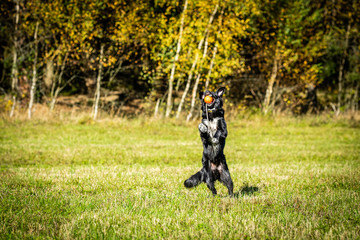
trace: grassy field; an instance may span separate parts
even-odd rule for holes
[[[360,239],[360,130],[358,122],[343,120],[325,120],[313,117],[304,119],[288,118],[271,120],[259,118],[228,121],[228,135],[225,153],[235,186],[236,197],[229,198],[225,187],[217,182],[218,196],[214,198],[204,184],[190,190],[183,187],[183,181],[201,168],[202,147],[197,128],[197,123],[183,124],[173,121],[111,120],[94,123],[90,121],[59,122],[0,120],[0,238],[49,238],[72,239],[94,238],[117,239],[121,238],[180,239],[188,238],[215,239],[273,238],[278,239]]]

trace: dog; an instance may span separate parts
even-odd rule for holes
[[[223,101],[222,97],[226,88],[222,87],[215,92],[207,91],[198,93],[202,104],[201,108],[202,112],[202,120],[198,127],[203,145],[202,165],[203,165],[202,169],[184,182],[185,188],[191,188],[197,186],[202,182],[206,183],[207,187],[211,190],[214,197],[217,193],[215,186],[215,181],[218,180],[226,186],[230,196],[233,196],[233,184],[223,151],[225,146],[225,141],[228,133],[226,123],[224,118]],[[206,96],[208,100],[212,98],[212,102],[207,103],[203,100]]]

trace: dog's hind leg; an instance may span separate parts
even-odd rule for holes
[[[207,187],[211,190],[214,196],[218,193],[217,192],[215,188],[215,183],[213,179],[212,180],[211,176],[208,175],[206,179],[206,183]]]
[[[232,196],[233,196],[233,184],[232,179],[231,179],[229,170],[226,168],[227,169],[223,169],[220,174],[220,180],[228,189],[229,195]]]
[[[186,188],[191,188],[196,186],[202,182],[203,180],[203,178],[204,172],[202,168],[200,171],[190,177],[189,179],[185,180],[184,184]]]

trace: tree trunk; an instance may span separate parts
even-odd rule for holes
[[[61,65],[61,69],[59,75],[57,76],[59,69],[57,69],[55,76],[56,79],[57,77],[57,81],[54,79],[51,92],[51,99],[50,108],[50,112],[52,112],[55,106],[57,98],[59,94],[65,87],[75,76],[71,76],[73,77],[69,80],[62,86],[62,78],[66,64],[67,59],[69,54],[69,52],[67,51],[63,62]],[[60,61],[58,59],[58,66],[60,65]],[[56,91],[55,89],[56,86]]]
[[[100,54],[99,65],[99,70],[97,78],[97,85],[95,94],[96,98],[94,106],[94,114],[93,119],[96,120],[98,112],[98,108],[100,97],[101,80],[102,70],[102,64],[104,48],[104,44],[101,44]]]
[[[277,76],[278,66],[279,50],[277,47],[275,54],[273,64],[272,72],[270,78],[269,82],[268,80],[268,85],[265,96],[263,106],[263,111],[266,115],[267,111],[268,113],[270,101],[273,90],[273,86]]]
[[[157,118],[158,116],[159,109],[161,100],[162,99],[158,98],[156,104],[154,113],[154,117]]]
[[[52,59],[47,59],[46,64],[44,76],[44,83],[45,87],[47,90],[50,89],[53,83],[54,75],[54,64]]]
[[[58,96],[55,96],[55,88],[57,84],[58,78],[58,73],[60,64],[59,63],[59,56],[58,58],[58,62],[56,71],[54,75],[53,76],[53,77],[50,95],[51,96],[51,100],[50,107],[49,111],[52,112],[55,106],[56,98]]]
[[[120,60],[117,67],[112,71],[110,71],[109,78],[108,87],[110,87],[116,76],[118,74],[122,67],[123,62],[124,61]]]
[[[182,108],[183,105],[185,101],[185,98],[189,90],[193,73],[194,70],[198,60],[198,54],[196,54],[196,56],[191,68],[190,71],[187,81],[186,86],[184,91],[180,102],[177,111],[176,118],[179,118]]]
[[[277,96],[279,93],[279,81],[276,81],[275,88],[275,92],[274,90],[271,98],[271,105],[270,103],[268,104],[272,106],[270,107],[273,111],[274,113],[275,111],[274,112],[275,108],[275,105],[277,97]]]
[[[195,104],[196,96],[197,91],[200,78],[201,74],[199,73],[198,73],[193,89],[192,93],[192,97],[190,110],[188,115],[186,121],[189,121],[191,119]]]
[[[189,121],[191,119],[195,104],[196,98],[196,94],[198,90],[198,87],[201,75],[201,68],[200,66],[200,70],[197,75],[197,78],[196,78],[192,93],[192,97],[190,110],[186,121]],[[202,63],[205,58],[207,53],[208,43],[208,36],[206,36],[205,44],[204,49],[203,55],[201,61]]]
[[[181,85],[183,80],[183,75],[185,74],[181,73],[176,85],[175,90],[176,93],[178,93],[180,85]]]
[[[195,107],[196,95],[198,91],[198,87],[201,75],[201,73],[199,72],[196,79],[193,89],[192,96],[191,107],[189,113],[187,117],[187,121],[189,121],[191,118],[193,114],[194,108]],[[216,55],[217,49],[217,43],[216,43],[214,48],[213,55],[210,65],[210,67],[207,79],[206,81],[208,85],[209,80],[213,65],[214,65],[214,60]],[[207,54],[208,44],[208,35],[206,38],[203,55],[201,60],[201,64],[205,58]],[[224,12],[224,10],[222,10],[221,13],[219,20],[219,27],[218,34],[220,34],[221,30],[222,21],[222,17]],[[217,11],[214,11],[212,16],[213,18],[216,12]],[[200,68],[200,72],[202,68],[202,63]],[[208,86],[205,83],[206,88],[206,90]]]
[[[176,118],[179,118],[185,99],[191,84],[191,80],[193,75],[193,72],[197,64],[197,62],[199,58],[199,52],[201,49],[206,37],[207,37],[209,30],[210,27],[213,21],[215,15],[217,11],[219,5],[217,4],[211,16],[210,17],[208,24],[205,30],[203,38],[200,41],[197,49],[200,50],[196,52],[194,61],[193,62],[188,78],[185,90],[183,94],[177,111]]]
[[[16,105],[16,101],[18,85],[18,75],[17,60],[18,42],[17,37],[18,33],[19,17],[20,11],[19,0],[17,0],[15,8],[16,8],[15,23],[14,40],[13,57],[13,61],[11,74],[12,84],[12,90],[13,98],[12,105],[10,113],[10,117],[13,117]]]
[[[215,58],[217,53],[217,50],[218,48],[216,43],[213,51],[213,55],[211,60],[208,74],[206,80],[205,86],[205,90],[208,90],[209,83],[212,70],[212,69],[214,65]]]
[[[18,76],[17,61],[17,51],[15,47],[14,46],[13,55],[13,61],[11,77],[12,79],[12,92],[13,96],[12,105],[10,113],[10,117],[13,117],[15,108],[16,107],[17,87]]]
[[[349,41],[349,37],[351,25],[349,21],[349,25],[348,23],[345,39],[345,44],[343,54],[341,61],[339,70],[338,83],[338,94],[337,98],[338,102],[337,105],[336,116],[338,116],[340,114],[342,105],[343,87],[343,73],[344,69],[345,61],[347,57],[347,50]]]
[[[358,110],[359,91],[360,83],[360,79],[357,79],[355,83],[354,84],[354,92],[352,100],[352,105],[351,107],[354,115]],[[359,74],[359,51],[357,48],[354,52],[355,60],[356,58],[354,65],[356,74]]]
[[[213,55],[210,63],[209,70],[206,80],[205,85],[205,90],[209,90],[208,89],[210,78],[215,61],[216,56],[218,48],[218,44],[217,41],[213,50]],[[221,31],[222,24],[222,20],[224,12],[224,8],[223,8],[220,15],[219,22],[219,28],[217,34],[220,35]]]
[[[30,98],[28,110],[28,119],[31,119],[32,114],[32,110],[34,99],[36,87],[37,75],[37,67],[38,49],[37,35],[39,23],[37,21],[34,35],[35,49],[35,53],[33,66],[33,70],[32,83],[30,93]]]
[[[52,112],[55,106],[57,98],[59,91],[58,92],[59,87],[55,92],[53,96],[52,97],[50,105],[50,112]]]
[[[187,8],[188,0],[185,0],[184,7],[182,14],[181,22],[180,26],[178,42],[177,43],[177,49],[175,57],[171,71],[171,74],[169,80],[168,96],[167,101],[166,112],[165,117],[169,117],[172,109],[172,101],[173,83],[175,74],[176,64],[179,58],[179,56],[181,48],[181,41],[183,30],[184,21],[185,17],[186,10]]]

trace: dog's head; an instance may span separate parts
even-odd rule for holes
[[[204,92],[200,92],[199,95],[202,105],[201,109],[202,109],[203,114],[202,115],[203,118],[207,118],[206,113],[206,106],[207,108],[209,118],[222,117],[224,116],[224,110],[222,109],[223,103],[222,95],[223,95],[225,91],[225,87],[221,87],[215,92],[208,91],[208,90]],[[212,99],[212,101],[208,103],[207,104],[204,100],[206,96],[210,96]]]

